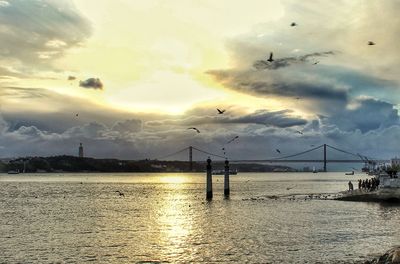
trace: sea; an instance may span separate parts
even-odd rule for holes
[[[346,175],[342,172],[311,173],[240,173],[230,176],[230,198],[224,198],[224,176],[213,175],[213,200],[206,201],[206,173],[116,173],[20,174],[16,175],[0,174],[0,263],[361,263],[378,255],[400,243],[400,206],[395,204],[338,201],[333,199],[337,193],[346,190],[350,180],[357,186],[357,179],[367,179],[365,174]]]

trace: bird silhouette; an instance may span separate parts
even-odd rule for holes
[[[226,110],[225,109],[221,110],[217,108],[218,114],[223,114]]]
[[[270,55],[267,61],[269,62],[273,62],[274,61],[273,58],[273,54],[274,53],[270,52]]]
[[[301,97],[296,97],[297,100],[301,99],[299,98]]]
[[[239,136],[235,136],[235,137],[228,141],[227,144],[228,144],[239,138]]]
[[[282,152],[278,149],[275,150],[280,154]]]
[[[372,41],[368,41],[368,45],[374,45],[376,44]]]
[[[200,130],[194,127],[191,127],[187,129],[192,129],[196,131],[198,133],[200,133]]]
[[[78,117],[79,115],[79,113],[75,113],[77,114],[74,116]]]
[[[312,64],[315,65],[316,65],[320,62],[318,61],[316,61]]]
[[[116,190],[118,191],[114,191],[116,192],[120,195],[118,196],[124,196],[124,193],[120,192],[122,191]]]
[[[295,186],[285,188],[287,189],[285,190],[290,190],[296,187],[296,184]]]
[[[292,27],[298,26],[297,25],[297,23],[293,22],[289,25]]]
[[[302,132],[298,130],[295,132],[298,133],[302,135],[303,135],[303,132]]]

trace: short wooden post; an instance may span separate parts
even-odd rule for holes
[[[230,193],[229,180],[230,169],[229,168],[229,161],[227,160],[225,160],[225,165],[224,182],[224,195],[226,198],[229,197]]]
[[[211,200],[213,198],[212,183],[212,171],[211,160],[209,157],[207,160],[207,171],[206,169],[207,177],[207,184],[206,186],[207,190],[206,195],[206,199]]]

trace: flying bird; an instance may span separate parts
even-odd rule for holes
[[[191,127],[187,129],[192,129],[196,131],[198,133],[200,133],[200,130],[194,127]]]
[[[303,132],[302,132],[298,130],[295,132],[298,133],[302,135],[303,135]]]
[[[224,155],[226,155],[226,152],[224,146],[222,149]]]
[[[318,61],[316,61],[312,64],[315,65],[316,65],[320,62]]]
[[[298,26],[297,25],[297,23],[293,22],[289,25],[292,27]]]
[[[221,110],[217,108],[218,114],[223,114],[226,110],[225,109]]]
[[[268,62],[273,62],[274,61],[273,58],[273,54],[271,51],[270,54],[268,61],[267,59]]]
[[[120,195],[118,196],[124,196],[124,192],[123,194],[122,192],[117,190],[118,191],[114,191],[116,192]]]
[[[282,152],[278,149],[275,150],[280,154]]]
[[[296,185],[295,185],[291,187],[287,187],[286,190],[290,190],[296,187]]]
[[[296,97],[297,100],[301,99],[299,98],[301,97]]]
[[[79,113],[75,113],[77,114],[74,116],[78,117],[79,115]]]
[[[239,138],[239,136],[235,136],[235,137],[228,141],[227,144],[228,144]]]
[[[368,45],[374,45],[376,44],[372,41],[368,41]]]

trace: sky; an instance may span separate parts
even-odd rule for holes
[[[193,1],[173,0],[169,1],[153,0],[134,1],[124,0],[0,0],[0,157],[67,155],[77,155],[78,146],[82,141],[87,156],[101,158],[139,159],[160,157],[191,145],[210,152],[225,155],[231,159],[260,159],[295,153],[325,143],[353,152],[381,158],[400,156],[399,83],[400,2],[392,0],[341,0],[335,1],[255,0],[247,1],[209,0]],[[195,159],[205,159],[204,155],[195,154]],[[274,62],[267,61],[272,51]],[[222,114],[218,114],[217,108],[227,110]],[[198,133],[189,127],[199,128]],[[227,143],[238,135],[237,140]],[[367,45],[370,40],[376,45]]]

